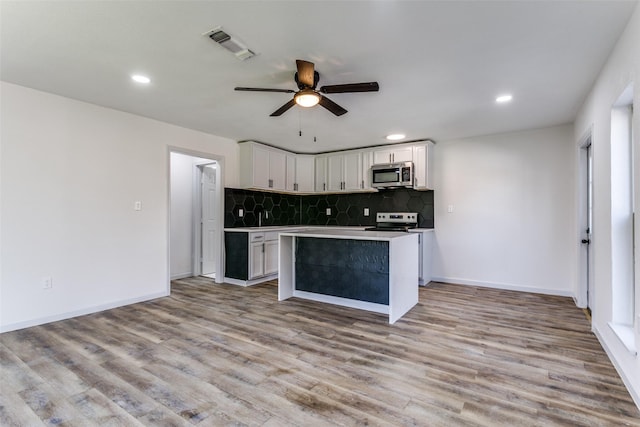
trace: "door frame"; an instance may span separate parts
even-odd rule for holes
[[[175,152],[181,154],[209,160],[201,163],[207,163],[216,162],[218,166],[216,169],[216,197],[217,219],[216,246],[218,250],[218,254],[216,265],[215,283],[223,283],[224,273],[224,221],[224,180],[225,160],[224,156],[173,146],[167,146],[167,232],[166,236],[167,246],[167,250],[168,288],[170,289],[171,274],[170,270],[171,266],[171,198],[171,187],[170,183],[171,169],[171,153]],[[197,276],[201,271],[201,265],[194,251],[193,261],[194,269],[193,274]],[[195,226],[192,235],[195,247],[196,240],[200,241],[195,232]],[[200,193],[199,186],[194,186],[193,192]],[[198,170],[197,163],[194,163],[195,170]]]
[[[204,227],[203,226],[202,215],[203,207],[202,188],[203,168],[208,165],[216,164],[216,192],[215,201],[217,213],[215,222],[216,224],[216,235],[219,235],[218,230],[220,225],[219,210],[219,205],[220,201],[219,194],[220,189],[218,185],[218,179],[220,178],[219,165],[217,161],[207,161],[194,162],[193,179],[193,228],[192,232],[193,238],[193,270],[194,276],[198,276],[202,274],[203,255],[202,246],[202,239]],[[216,278],[218,273],[218,261],[214,267],[216,271]],[[219,242],[215,241],[214,244],[219,249]],[[217,259],[220,255],[218,249]],[[221,237],[213,237],[216,240]]]
[[[594,247],[593,242],[594,238],[593,221],[591,217],[591,226],[589,232],[590,243],[586,246],[580,241],[585,238],[585,225],[588,221],[588,209],[589,197],[592,207],[594,202],[593,197],[593,187],[591,190],[591,194],[589,195],[588,175],[589,171],[589,161],[588,156],[590,152],[591,160],[591,174],[593,174],[593,167],[594,149],[592,138],[593,132],[593,128],[591,125],[589,128],[578,141],[578,168],[577,203],[578,223],[577,236],[576,242],[579,246],[578,267],[578,283],[576,299],[576,305],[581,308],[593,309],[594,293],[594,288],[593,284],[594,274]],[[591,175],[591,181],[593,184],[593,175]]]

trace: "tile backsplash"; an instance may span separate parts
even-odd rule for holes
[[[258,215],[262,212],[262,225],[328,225],[351,226],[374,226],[376,212],[387,212],[394,211],[419,213],[419,228],[434,228],[434,212],[433,191],[418,191],[410,189],[397,189],[368,193],[295,195],[274,193],[241,189],[225,188],[225,216],[224,223],[226,228],[258,226]],[[369,216],[364,215],[365,208],[369,208]],[[241,208],[244,216],[238,215]],[[327,216],[327,208],[332,212]]]

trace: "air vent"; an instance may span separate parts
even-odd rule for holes
[[[231,52],[240,60],[245,60],[254,56],[256,54],[238,40],[226,32],[222,30],[222,27],[217,27],[212,30],[204,34],[212,40]]]

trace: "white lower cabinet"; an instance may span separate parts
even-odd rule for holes
[[[274,274],[278,272],[278,252],[279,242],[276,234],[276,239],[269,241],[265,241],[264,246],[264,274],[267,275]]]
[[[258,232],[254,233],[249,233],[249,255],[248,259],[249,267],[249,280],[264,276],[275,274],[278,272],[278,232]]]

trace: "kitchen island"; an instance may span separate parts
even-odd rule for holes
[[[279,249],[279,274],[278,297],[279,301],[295,297],[388,314],[389,323],[393,324],[418,303],[418,236],[412,233],[347,230],[334,230],[308,230],[281,233]]]

